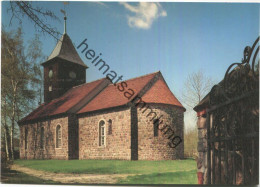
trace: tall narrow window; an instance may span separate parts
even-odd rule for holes
[[[40,136],[40,148],[43,149],[44,147],[44,127],[41,127]]]
[[[155,120],[153,123],[154,135],[154,137],[157,137],[158,135],[158,130],[159,120]]]
[[[29,148],[28,147],[28,130],[29,129],[25,128],[25,149]]]
[[[61,127],[59,124],[56,128],[56,148],[61,148]]]
[[[104,146],[105,144],[105,123],[102,119],[99,123],[99,146]]]
[[[111,135],[112,133],[112,120],[110,118],[108,121],[108,134]]]

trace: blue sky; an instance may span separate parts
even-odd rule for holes
[[[228,66],[234,62],[240,62],[243,56],[244,47],[247,45],[251,46],[259,34],[259,4],[250,3],[155,3],[147,5],[136,3],[122,3],[114,2],[110,3],[106,2],[102,3],[86,2],[70,2],[67,8],[68,17],[67,28],[67,32],[73,41],[75,46],[79,45],[87,37],[89,48],[93,49],[97,53],[102,53],[102,58],[114,71],[123,76],[124,80],[157,71],[161,71],[168,85],[175,95],[179,97],[185,80],[190,73],[200,70],[204,70],[206,75],[211,77],[217,81],[222,79]],[[34,2],[39,6],[47,8],[55,12],[60,18],[62,22],[46,20],[63,34],[63,16],[60,10],[64,8],[63,2],[52,2]],[[96,68],[80,53],[83,61],[89,66],[87,73],[87,82],[102,78],[103,74]],[[55,46],[56,41],[48,35],[40,37],[43,44],[43,51],[45,55],[49,55]],[[12,26],[9,28],[10,15],[6,10],[8,2],[2,2],[2,25],[7,26],[7,29],[13,29],[17,27],[17,23],[14,19]],[[35,32],[34,26],[26,19],[24,19],[23,28],[25,40],[31,39]]]

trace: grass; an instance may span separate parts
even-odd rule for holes
[[[192,170],[190,171],[170,172],[162,173],[158,173],[148,174],[142,175],[130,176],[125,179],[121,180],[118,181],[119,184],[197,184],[197,178],[196,176],[197,170]]]
[[[60,184],[57,182],[49,180],[45,180],[32,176],[28,175],[24,173],[19,172],[5,168],[3,169],[2,167],[1,179],[1,183],[12,184]]]
[[[123,179],[118,179],[117,183],[122,184],[197,184],[196,165],[195,160],[191,159],[187,159],[183,160],[179,160],[157,161],[136,161],[114,160],[17,160],[13,163],[19,165],[37,170],[40,170],[57,173],[97,174],[137,174]]]
[[[185,160],[178,160],[156,161],[136,161],[114,160],[18,160],[14,161],[14,163],[22,166],[34,169],[57,173],[76,173],[78,174],[82,173],[89,174],[145,174],[162,173],[169,172],[184,171],[196,169],[196,162],[190,158]]]

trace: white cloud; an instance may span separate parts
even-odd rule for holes
[[[124,6],[126,9],[135,14],[134,16],[127,16],[128,22],[128,24],[130,27],[134,27],[144,29],[149,29],[154,21],[160,17],[164,17],[168,15],[167,14],[166,12],[159,3],[155,3],[141,2],[136,6],[131,5],[125,2],[120,2],[120,4]]]
[[[100,6],[108,8],[107,4],[104,3],[99,1],[91,1],[89,2],[93,3],[97,5],[101,5]]]

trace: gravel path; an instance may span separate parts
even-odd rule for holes
[[[28,168],[17,165],[13,164],[15,165],[11,165],[10,169],[25,173],[42,179],[55,181],[58,182],[62,183],[66,183],[66,184],[70,183],[93,184],[115,184],[118,180],[119,179],[125,178],[128,176],[132,176],[136,174],[79,174],[59,173],[54,173],[43,171]]]

